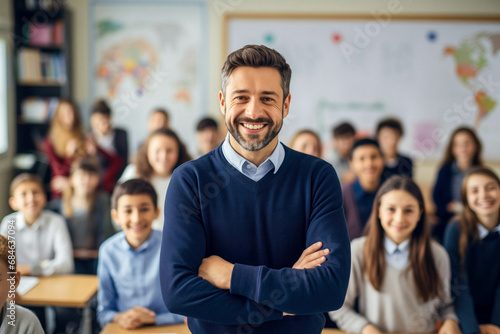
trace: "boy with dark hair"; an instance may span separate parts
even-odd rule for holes
[[[111,193],[115,184],[125,168],[128,162],[129,155],[128,148],[128,136],[125,130],[113,127],[111,121],[112,115],[112,111],[105,100],[100,99],[95,102],[92,109],[90,119],[92,141],[95,146],[95,150],[100,162],[101,168],[102,187],[106,192]]]
[[[197,134],[199,157],[211,151],[217,147],[220,143],[220,138],[218,130],[218,124],[214,119],[210,118],[203,118],[198,122],[196,130]]]
[[[333,154],[334,155],[330,161],[334,167],[342,184],[351,183],[355,177],[354,173],[350,170],[349,161],[349,155],[352,147],[355,141],[355,136],[356,132],[354,127],[349,122],[344,122],[339,124],[332,129],[332,145],[334,149]]]
[[[352,183],[342,186],[342,192],[344,200],[343,206],[350,240],[360,237],[372,210],[373,202],[377,191],[382,182],[381,176],[384,168],[382,153],[377,142],[372,139],[364,138],[355,142],[351,150],[349,157],[349,161],[350,167],[357,177]]]
[[[122,228],[122,232],[115,235],[103,243],[99,251],[98,276],[99,280],[98,301],[98,321],[104,327],[106,323],[116,322],[123,328],[132,329],[147,325],[162,325],[183,322],[183,317],[169,312],[162,301],[160,290],[159,264],[161,237],[161,231],[152,230],[152,224],[159,214],[156,191],[150,183],[141,179],[132,179],[117,186],[113,192],[111,213],[114,220]]]
[[[413,166],[412,161],[409,157],[399,154],[398,149],[398,145],[404,133],[403,127],[400,121],[395,118],[387,118],[379,122],[376,129],[376,137],[384,157],[385,162],[385,166],[383,174],[384,179],[388,179],[391,175],[401,175],[411,177],[413,176]]]

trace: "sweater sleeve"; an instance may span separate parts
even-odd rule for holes
[[[228,290],[218,289],[207,281],[198,276],[198,270],[205,255],[206,249],[206,241],[204,227],[202,221],[200,203],[197,192],[196,175],[192,175],[182,167],[175,170],[171,179],[167,192],[165,204],[165,224],[163,232],[160,260],[160,275],[162,295],[165,304],[170,312],[214,323],[228,325],[238,325],[244,323],[248,323],[248,319],[255,319],[251,315],[260,314],[258,323],[281,319],[283,318],[282,312],[275,310],[271,307],[256,303],[244,297],[231,294]],[[267,305],[273,302],[269,300]]]
[[[299,315],[310,314],[335,310],[342,306],[348,286],[350,271],[350,247],[345,220],[342,208],[342,196],[338,179],[331,165],[325,165],[318,171],[313,188],[313,195],[312,212],[306,238],[307,247],[320,240],[323,244],[323,248],[330,249],[330,254],[326,256],[327,260],[319,267],[311,269],[300,270],[291,268],[271,269],[265,266],[254,266],[239,264],[235,264],[232,274],[230,293],[234,295],[239,295],[259,303],[267,303],[273,294],[278,292],[281,297],[278,303],[274,303],[274,308],[284,312]]]
[[[462,330],[463,334],[473,334],[480,333],[478,322],[475,315],[473,300],[469,289],[467,277],[465,271],[461,269],[459,250],[459,237],[460,233],[457,221],[455,221],[447,227],[444,240],[444,245],[450,257],[451,271],[451,289],[456,313],[460,321],[460,326]]]
[[[332,320],[336,322],[340,329],[347,332],[356,333],[360,333],[365,326],[369,324],[368,319],[359,313],[355,311],[355,304],[360,292],[360,286],[364,284],[363,279],[364,274],[361,262],[362,257],[363,241],[364,239],[357,239],[352,242],[352,255],[351,272],[346,297],[343,305],[338,311],[329,312],[329,315]]]

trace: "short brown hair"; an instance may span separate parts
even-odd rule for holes
[[[132,179],[120,184],[116,186],[113,192],[111,200],[112,204],[112,209],[117,209],[117,204],[120,197],[126,195],[146,195],[150,197],[154,205],[155,210],[158,206],[157,199],[157,194],[153,186],[147,181],[143,179]]]
[[[111,113],[112,113],[111,109],[108,104],[104,99],[99,99],[95,101],[93,106],[92,108],[92,112],[90,113],[94,114],[98,113],[104,115],[108,117],[111,117]]]
[[[17,176],[11,181],[10,188],[10,196],[13,196],[14,194],[15,189],[22,183],[27,182],[33,182],[38,184],[43,191],[44,187],[42,179],[37,175],[35,174],[26,173],[22,173]]]
[[[380,132],[383,128],[389,128],[398,132],[399,136],[402,137],[404,133],[403,127],[401,122],[396,118],[386,118],[378,123],[376,130],[376,134],[377,138]]]
[[[11,249],[9,249],[9,243],[8,239],[4,236],[0,234],[0,261],[5,263],[8,269],[8,272],[14,272],[16,271],[15,250],[15,246]],[[13,255],[14,260],[10,264],[9,261],[9,255]]]
[[[281,79],[281,87],[283,91],[283,102],[289,94],[289,90],[292,72],[290,67],[283,56],[275,50],[262,45],[246,45],[246,46],[229,54],[223,66],[221,76],[221,89],[224,96],[227,84],[232,71],[238,67],[246,66],[258,68],[259,67],[270,67],[275,68],[279,72]]]
[[[356,133],[355,129],[351,123],[347,122],[344,122],[339,124],[332,129],[332,133],[334,138],[344,137],[345,136],[354,137]]]

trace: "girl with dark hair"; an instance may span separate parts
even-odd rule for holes
[[[69,179],[68,185],[63,192],[60,208],[61,213],[65,218],[71,238],[73,247],[73,256],[75,264],[75,274],[89,274],[96,275],[98,251],[100,245],[108,238],[115,233],[111,220],[110,210],[111,210],[109,194],[99,189],[100,180],[99,173],[100,168],[97,158],[88,156],[73,164],[71,173]]]
[[[474,167],[466,174],[462,187],[462,201],[463,209],[458,220],[448,226],[445,235],[444,244],[449,253],[452,271],[452,289],[455,299],[455,306],[462,330],[464,334],[483,333],[481,334],[500,333],[500,263],[497,258],[500,253],[500,181],[498,176],[490,169],[483,167]]]
[[[449,259],[444,248],[430,239],[428,227],[425,221],[425,205],[420,189],[410,178],[396,175],[390,178],[382,185],[376,195],[371,215],[365,230],[366,236],[353,240],[351,244],[351,275],[344,306],[338,311],[330,312],[330,316],[343,331],[355,333],[412,332],[434,332],[439,323],[443,322],[438,333],[460,333],[450,296],[448,283],[450,278]],[[354,310],[355,299],[358,299],[358,311]]]
[[[432,231],[433,236],[440,242],[442,242],[445,228],[454,215],[460,212],[461,208],[460,201],[461,193],[461,187],[464,176],[468,169],[474,166],[482,165],[481,155],[482,145],[474,131],[470,128],[466,127],[459,127],[453,132],[447,146],[442,164],[437,177],[433,192],[433,199],[436,206],[436,215],[438,220]]]
[[[169,129],[159,129],[150,134],[139,150],[134,164],[128,165],[119,180],[120,183],[133,178],[143,178],[152,184],[158,195],[158,206],[162,211],[158,218],[153,222],[153,229],[163,230],[163,209],[166,192],[174,169],[191,159],[185,146],[174,131]]]

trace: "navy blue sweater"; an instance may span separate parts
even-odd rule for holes
[[[167,191],[160,268],[163,298],[169,311],[187,316],[190,330],[194,333],[274,333],[320,333],[324,325],[324,317],[322,313],[340,308],[343,304],[350,274],[350,247],[342,205],[342,196],[338,179],[333,167],[322,160],[285,148],[285,158],[278,172],[271,171],[256,183],[227,163],[220,147],[201,158],[184,164],[175,170]],[[216,254],[234,265],[230,290],[218,289],[198,276],[198,269],[203,258]],[[303,270],[291,269],[304,249],[317,241],[323,242],[323,247],[332,250],[321,267]],[[283,316],[284,311],[296,316]]]
[[[444,245],[450,256],[452,275],[451,285],[455,308],[463,334],[473,334],[480,333],[478,324],[493,324],[500,327],[500,261],[497,260],[500,253],[500,234],[496,232],[491,233],[482,240],[470,243],[466,253],[464,265],[460,265],[459,244],[460,231],[458,222],[454,222],[447,227],[444,241]]]

